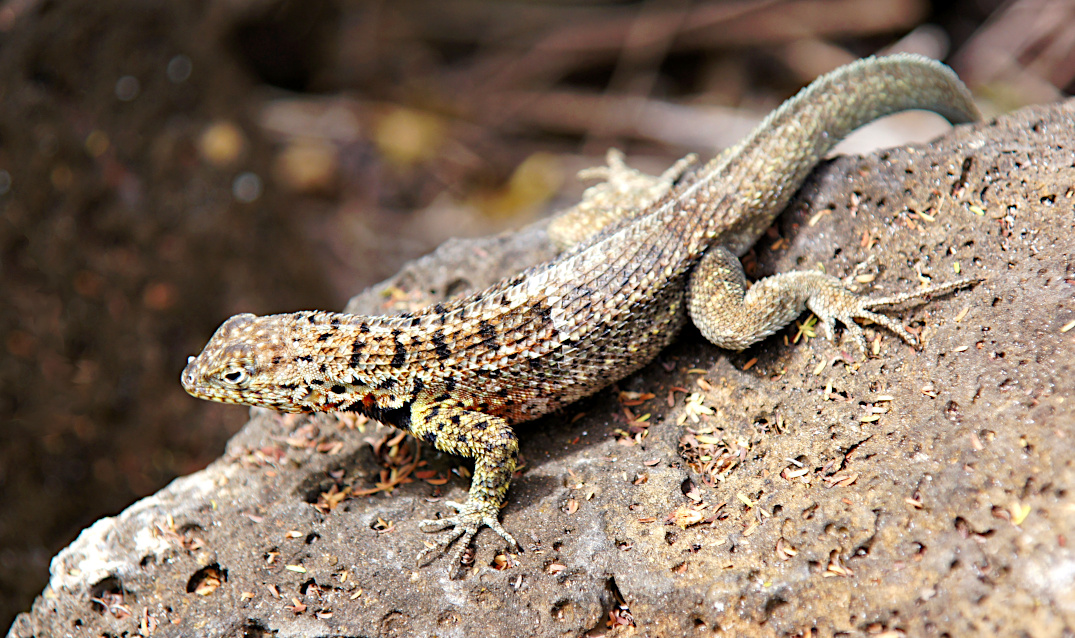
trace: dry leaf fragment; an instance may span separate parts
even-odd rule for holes
[[[547,566],[545,570],[547,574],[554,575],[558,574],[566,570],[566,566],[562,564],[556,563],[552,563]]]
[[[685,505],[679,507],[671,513],[668,520],[672,523],[684,529],[690,526],[703,522],[705,518],[701,511],[689,506]]]

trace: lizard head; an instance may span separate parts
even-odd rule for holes
[[[281,323],[280,315],[259,317],[251,314],[240,314],[232,317],[222,324],[198,356],[189,358],[181,377],[182,386],[190,394],[196,397],[218,402],[265,407],[287,412],[309,411],[299,402],[307,387],[302,362],[289,354],[288,332]]]

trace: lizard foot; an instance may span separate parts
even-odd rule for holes
[[[935,295],[943,294],[978,283],[983,280],[977,278],[967,278],[927,287],[911,292],[879,298],[862,297],[848,289],[837,285],[818,287],[807,303],[808,308],[819,317],[824,336],[834,342],[834,324],[838,319],[846,328],[848,333],[863,354],[869,353],[862,328],[853,319],[863,319],[883,326],[914,348],[920,345],[918,337],[910,332],[898,321],[886,315],[872,311],[878,307],[898,304]]]
[[[456,528],[449,532],[434,545],[420,552],[416,560],[417,565],[424,565],[443,552],[457,540],[462,539],[452,553],[448,568],[449,576],[452,577],[457,567],[463,565],[463,555],[477,532],[482,526],[487,526],[505,539],[514,551],[521,552],[521,548],[512,536],[503,528],[498,519],[498,508],[494,505],[486,505],[469,499],[463,504],[447,500],[445,504],[456,510],[457,514],[439,519],[429,519],[418,522],[420,530],[428,532],[436,532],[452,527]]]

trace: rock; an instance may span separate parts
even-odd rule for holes
[[[52,561],[51,583],[8,635],[153,635],[574,636],[634,623],[640,635],[671,636],[693,633],[854,635],[901,631],[908,635],[1058,635],[1075,631],[1075,555],[1067,539],[1075,525],[1071,485],[1075,484],[1075,311],[1073,246],[1075,102],[1027,109],[979,126],[959,128],[934,143],[836,159],[818,168],[777,225],[786,242],[763,238],[752,275],[819,265],[842,275],[872,254],[879,259],[878,293],[911,290],[921,278],[986,277],[980,285],[897,313],[907,325],[922,332],[926,346],[918,352],[881,332],[880,356],[861,362],[851,346],[819,340],[786,345],[793,328],[743,353],[723,353],[690,329],[652,365],[620,383],[629,415],[614,388],[519,429],[526,466],[514,483],[502,519],[527,551],[497,570],[503,542],[487,529],[479,534],[474,569],[461,580],[447,579],[445,558],[417,569],[413,559],[428,538],[415,523],[445,510],[439,496],[462,499],[469,481],[456,475],[435,486],[460,461],[422,449],[421,479],[400,483],[391,491],[334,502],[338,489],[362,490],[393,479],[381,465],[387,457],[413,461],[412,442],[386,442],[384,429],[323,417],[307,420],[256,410],[220,460],[88,529]],[[349,309],[383,312],[480,287],[548,255],[541,226],[498,238],[451,242],[351,303]]]

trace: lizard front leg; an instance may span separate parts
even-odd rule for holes
[[[778,274],[758,280],[749,290],[740,262],[732,253],[722,246],[715,246],[709,250],[691,273],[687,288],[689,313],[694,323],[708,340],[724,349],[741,350],[783,328],[807,308],[821,319],[824,335],[832,341],[835,321],[843,323],[863,355],[867,352],[863,330],[853,319],[863,319],[882,325],[914,347],[919,341],[897,321],[871,309],[948,292],[974,284],[979,279],[963,279],[928,287],[908,293],[882,298],[863,297],[849,290],[841,280],[819,272],[797,271]]]
[[[557,214],[548,226],[549,238],[561,249],[567,249],[592,237],[606,227],[633,217],[666,195],[697,161],[697,155],[690,154],[680,159],[659,176],[650,175],[627,166],[623,152],[616,149],[609,149],[606,155],[607,165],[589,168],[579,172],[579,179],[599,179],[603,181],[586,189],[580,202],[576,205]]]
[[[512,550],[521,551],[517,542],[500,524],[498,517],[518,461],[518,438],[503,418],[460,407],[444,395],[434,397],[428,392],[412,406],[411,432],[418,438],[445,452],[474,459],[474,474],[468,496],[464,503],[445,502],[458,512],[449,517],[421,521],[418,526],[424,531],[433,532],[455,527],[435,545],[422,551],[417,558],[418,564],[423,564],[462,538],[451,557],[448,569],[450,576],[461,563],[464,552],[481,526],[489,526],[510,544]]]

